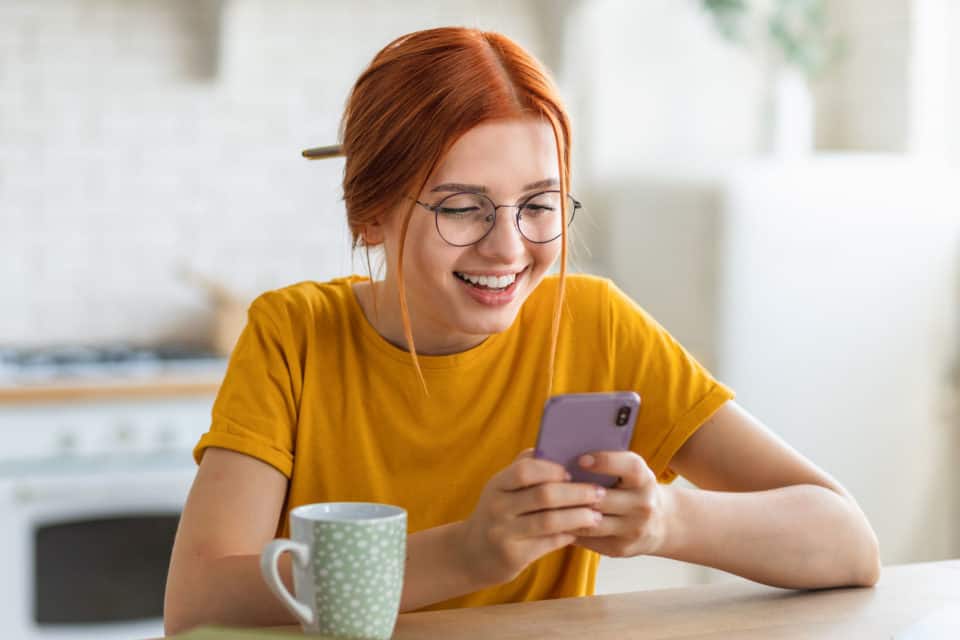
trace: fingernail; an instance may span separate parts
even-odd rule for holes
[[[598,511],[594,511],[593,514],[594,521],[595,523],[599,523],[604,515],[602,513]]]
[[[566,481],[570,481],[572,478],[571,474],[568,472],[566,472],[564,476],[564,480]]]
[[[591,455],[585,455],[581,457],[580,462],[581,466],[589,468],[595,464],[595,458]]]
[[[603,498],[604,497],[606,493],[606,489],[604,487],[598,486],[596,488],[596,495],[598,500]]]

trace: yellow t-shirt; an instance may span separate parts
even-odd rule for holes
[[[289,536],[288,510],[303,504],[330,501],[367,501],[388,503],[406,508],[410,533],[469,517],[487,480],[512,462],[520,450],[534,446],[544,403],[551,319],[558,277],[547,277],[529,297],[512,326],[464,353],[418,357],[430,392],[424,395],[408,352],[390,344],[367,321],[350,285],[364,278],[353,276],[324,283],[305,282],[265,293],[251,304],[247,325],[235,347],[212,412],[212,425],[193,451],[198,464],[206,447],[222,447],[261,459],[289,477],[289,489],[277,536]],[[642,397],[631,448],[645,459],[662,483],[674,480],[668,463],[687,438],[734,394],[714,379],[657,322],[606,279],[571,274],[568,279],[557,354],[554,393],[634,390]],[[474,606],[592,594],[599,555],[572,545],[540,558],[512,581],[433,605],[429,609]]]

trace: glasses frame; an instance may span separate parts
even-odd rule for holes
[[[560,194],[561,190],[544,190],[531,194],[516,204],[496,204],[487,194],[471,191],[461,191],[444,196],[437,204],[433,205],[415,200],[417,204],[432,212],[435,218],[435,227],[440,237],[449,245],[459,247],[471,246],[484,240],[493,230],[497,222],[497,211],[501,208],[516,208],[517,210],[514,216],[514,224],[517,230],[526,241],[535,244],[546,244],[554,241],[562,236],[563,231],[548,240],[534,240],[525,235],[520,227],[520,219],[522,208],[533,199],[547,193],[555,193]],[[445,238],[439,228],[439,211],[443,203],[447,200],[462,195],[467,195],[483,197],[492,205],[494,213],[494,220],[489,229],[479,238],[473,242],[462,244],[454,243]],[[567,228],[573,223],[577,210],[582,209],[582,203],[568,192],[567,196],[573,205],[573,209],[570,213],[570,217]]]

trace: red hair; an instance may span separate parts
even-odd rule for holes
[[[344,197],[354,248],[363,242],[363,229],[381,215],[402,205],[406,196],[418,197],[439,161],[461,136],[480,123],[497,119],[542,118],[552,126],[556,143],[564,220],[567,216],[570,161],[570,123],[555,86],[545,68],[519,45],[501,34],[460,27],[446,27],[415,32],[397,38],[381,50],[354,84],[343,116],[340,132],[342,152],[346,158],[343,182]],[[403,212],[397,269],[401,312],[407,344],[421,383],[427,388],[416,354],[403,282],[403,247],[414,204],[411,200]],[[567,228],[563,225],[560,279],[554,306],[547,390],[550,394],[564,291],[567,256]]]

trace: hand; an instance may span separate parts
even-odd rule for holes
[[[594,508],[599,509],[604,516],[597,525],[577,532],[576,544],[607,556],[624,557],[655,553],[663,545],[667,535],[670,494],[658,484],[655,476],[642,457],[631,451],[598,452],[582,456],[579,461],[584,470],[621,477],[619,483],[606,491],[605,495]]]
[[[482,583],[492,585],[504,583],[514,578],[533,561],[548,553],[575,542],[574,531],[587,531],[599,521],[600,513],[593,509],[599,498],[596,485],[567,482],[568,475],[562,466],[553,462],[532,457],[532,450],[526,450],[510,465],[488,481],[471,516],[461,524],[464,569]]]

